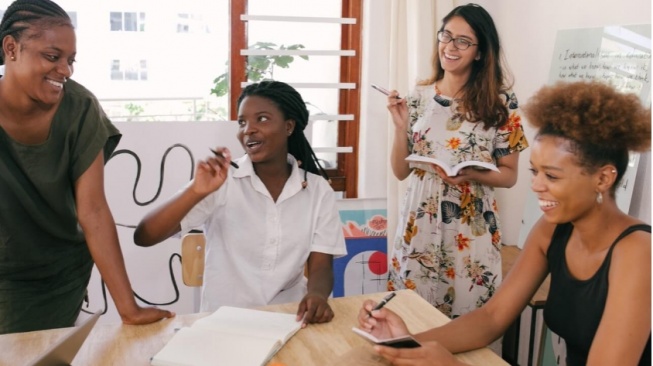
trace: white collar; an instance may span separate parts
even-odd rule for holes
[[[285,199],[290,197],[302,190],[302,183],[304,180],[304,170],[299,167],[296,159],[291,154],[287,154],[287,161],[291,166],[291,174],[285,184],[282,192],[277,200],[277,204],[281,202]],[[252,184],[257,191],[269,196],[269,192],[255,172],[253,168],[253,164],[247,153],[244,156],[236,160],[239,166],[238,170],[232,167],[230,167],[231,173],[234,179],[240,179],[248,177],[251,177]]]

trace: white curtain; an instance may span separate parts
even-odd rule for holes
[[[429,77],[432,71],[431,62],[433,48],[437,31],[441,25],[441,18],[454,8],[455,1],[431,0],[390,0],[390,47],[388,75],[389,79],[389,88],[398,90],[401,96],[405,96],[412,91],[417,81]],[[389,255],[392,249],[399,211],[406,187],[406,181],[401,182],[393,175],[388,158],[387,191],[388,240],[389,246],[388,251]],[[388,151],[392,150],[392,143],[395,129],[388,113]]]

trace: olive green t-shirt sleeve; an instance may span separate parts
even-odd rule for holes
[[[73,86],[70,91],[80,98],[74,98],[69,108],[75,108],[75,113],[81,113],[78,119],[77,133],[74,138],[74,142],[71,148],[71,164],[70,168],[71,180],[74,182],[84,173],[96,158],[100,151],[104,151],[104,162],[107,162],[118,145],[121,135],[119,131],[111,122],[101,107],[98,101],[92,93],[78,84]]]

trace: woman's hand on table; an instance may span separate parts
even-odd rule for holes
[[[334,313],[324,296],[317,294],[313,294],[309,293],[302,299],[299,305],[297,313],[297,320],[303,320],[302,328],[303,327],[310,323],[323,323],[331,321],[334,317]]]
[[[166,310],[160,309],[156,307],[142,307],[138,306],[135,310],[125,314],[121,313],[120,314],[123,323],[131,325],[141,325],[153,323],[162,319],[174,317],[176,314],[173,312]]]

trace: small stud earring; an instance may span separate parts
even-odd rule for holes
[[[616,173],[617,172],[614,168],[613,170],[612,168],[611,173]]]
[[[11,56],[11,60],[14,61],[15,61],[16,57],[15,59],[15,56]]]

